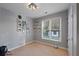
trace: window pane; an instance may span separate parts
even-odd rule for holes
[[[49,38],[49,21],[44,21],[43,24],[43,37],[45,38]]]
[[[52,19],[51,22],[51,27],[52,31],[54,29],[60,29],[60,19],[56,18],[58,19]]]
[[[43,21],[42,26],[43,24],[42,28],[43,30],[42,31],[42,35],[43,39],[46,39],[54,41],[58,41],[60,38],[60,23],[61,19],[59,18],[54,18],[52,19]]]
[[[56,19],[52,19],[51,22],[51,39],[58,40],[60,36],[60,19],[58,18],[54,18]]]

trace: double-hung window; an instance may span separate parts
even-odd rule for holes
[[[57,17],[55,18],[44,20],[42,22],[42,39],[50,40],[55,41],[61,41],[61,17]]]

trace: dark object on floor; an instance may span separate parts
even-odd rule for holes
[[[0,56],[5,56],[7,52],[8,51],[7,46],[0,46]]]
[[[6,56],[7,56],[10,55],[8,56],[12,55],[11,51],[7,51]]]

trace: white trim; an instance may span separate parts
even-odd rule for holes
[[[34,40],[32,40],[30,41],[25,43],[25,45],[26,45],[30,44],[34,42]]]
[[[10,49],[8,49],[9,51],[22,47],[22,46],[30,44],[34,42],[33,40],[26,43],[21,44],[23,45],[19,45]]]
[[[15,49],[19,48],[25,45],[31,44],[31,43],[35,42],[47,45],[54,47],[55,45],[48,43],[36,40],[33,40],[27,43],[25,43],[23,44],[10,49],[8,50],[11,51]],[[61,47],[57,46],[62,49],[67,50],[67,48]]]
[[[62,47],[58,47],[60,48],[68,51],[68,48]]]
[[[40,41],[36,40],[35,42],[40,43],[46,45],[48,45],[54,47],[56,46],[54,45],[53,44]],[[67,48],[58,46],[58,48],[60,48],[66,50],[67,50]]]
[[[11,51],[17,48],[21,47],[25,45],[25,43],[21,45],[18,45],[18,46],[8,49],[8,51]]]
[[[62,18],[60,17],[59,16],[60,20],[60,39],[59,39],[61,43],[62,39]]]
[[[60,40],[56,40],[50,39],[50,41],[55,41],[62,42]],[[43,38],[41,39],[49,40],[49,38]]]

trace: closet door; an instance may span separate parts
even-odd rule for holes
[[[72,6],[70,6],[69,10],[68,14],[69,12],[68,17],[68,51],[69,55],[72,55],[73,53],[72,54],[73,50],[72,51],[73,47],[73,17],[72,10]]]
[[[71,55],[76,56],[78,51],[77,50],[77,41],[78,43],[77,38],[77,32],[78,34],[77,29],[77,9],[76,11],[77,7],[75,3],[74,3],[72,4],[71,5],[69,10],[69,14],[68,17],[69,15],[68,20],[68,47],[69,55]]]

